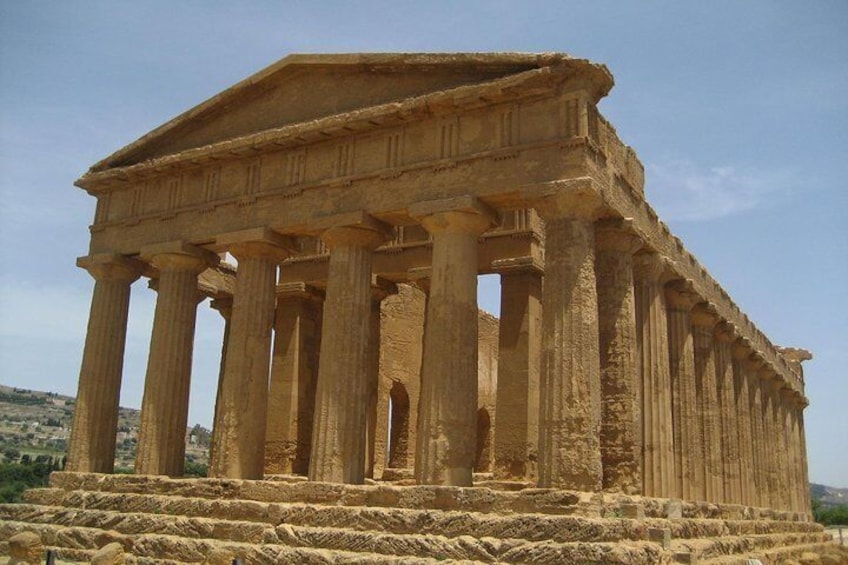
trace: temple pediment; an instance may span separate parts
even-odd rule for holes
[[[595,68],[608,76],[605,69],[559,54],[494,53],[490,54],[344,54],[290,55],[171,120],[93,166],[91,172],[129,166],[165,156],[264,131],[459,87],[485,83],[552,65]]]

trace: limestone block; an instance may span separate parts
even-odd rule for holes
[[[683,506],[681,500],[669,500],[666,506],[666,517],[669,519],[673,519],[677,520],[682,519],[683,515]]]
[[[101,548],[92,556],[91,565],[123,565],[125,562],[125,556],[123,548],[120,543],[114,542],[108,544]]]
[[[203,562],[203,565],[231,565],[236,555],[230,550],[223,548],[212,548],[206,556],[206,558]]]
[[[663,549],[669,549],[671,541],[671,530],[668,528],[648,528],[648,536],[649,540],[660,544]]]
[[[45,548],[39,535],[33,532],[22,532],[9,538],[9,552],[11,557],[7,564],[12,565],[33,565],[40,564],[45,552]]]

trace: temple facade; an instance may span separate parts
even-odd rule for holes
[[[144,391],[135,472],[148,475],[182,476],[196,310],[206,299],[225,319],[209,475],[224,478],[257,479],[273,474],[302,474],[312,481],[357,484],[369,478],[472,487],[475,472],[526,485],[773,508],[810,515],[803,410],[807,406],[801,364],[807,351],[775,347],[661,221],[644,197],[644,167],[596,107],[614,83],[606,67],[562,54],[352,54],[289,56],[175,118],[95,165],[76,184],[97,199],[89,252],[77,261],[95,280],[67,467],[68,471],[112,473],[130,290],[143,277],[157,297]],[[501,281],[500,321],[477,311],[477,276],[497,273]],[[220,262],[224,252],[236,258],[237,269]]]

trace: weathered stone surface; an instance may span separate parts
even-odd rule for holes
[[[613,83],[606,68],[560,54],[364,54],[289,57],[170,122],[98,164],[77,183],[98,200],[88,257],[80,261],[96,278],[69,469],[110,472],[130,283],[143,273],[159,293],[150,348],[137,462],[138,478],[57,475],[53,484],[68,491],[43,490],[27,495],[52,507],[10,509],[6,533],[31,520],[44,539],[87,561],[102,544],[117,540],[131,559],[201,562],[219,548],[252,562],[379,562],[393,559],[596,563],[725,560],[747,553],[770,559],[800,558],[801,547],[819,553],[817,532],[810,529],[804,430],[803,349],[777,348],[755,327],[645,202],[643,165],[596,108]],[[210,470],[217,480],[182,482],[152,476],[182,474],[196,304],[208,295],[227,320],[216,406]],[[476,307],[476,276],[496,272],[503,276],[502,325]],[[327,298],[324,305],[283,296],[290,284]],[[205,270],[226,250],[237,256],[238,270]],[[648,528],[667,529],[679,541],[649,541]],[[574,539],[558,534],[547,518],[574,518],[557,526],[578,531]],[[406,292],[403,283],[414,283],[427,294]],[[276,333],[269,387],[272,324]],[[294,92],[328,92],[326,97],[299,96]],[[385,297],[400,287],[400,305]],[[165,506],[168,518],[150,516]]]
[[[26,531],[12,536],[8,538],[9,544],[9,554],[11,558],[9,561],[9,565],[21,564],[32,565],[40,564],[45,549],[40,536],[32,531]]]
[[[125,557],[124,550],[121,544],[116,542],[111,542],[100,549],[91,557],[91,565],[124,565],[125,561]]]

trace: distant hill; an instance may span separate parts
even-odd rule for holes
[[[812,498],[817,500],[824,506],[848,505],[848,488],[838,488],[814,483],[810,483],[810,489]]]
[[[39,457],[61,458],[65,455],[73,417],[75,398],[51,392],[44,392],[0,385],[0,457],[7,462],[21,461],[27,455],[32,462]],[[140,410],[121,407],[119,411],[116,453],[116,469],[132,469],[134,465],[136,443],[140,420]],[[207,464],[210,431],[197,425],[187,430],[186,439],[187,461],[199,464]]]

